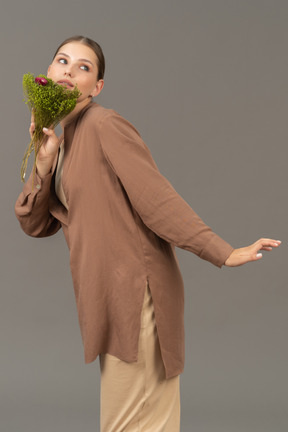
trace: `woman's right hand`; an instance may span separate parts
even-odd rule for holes
[[[43,132],[46,134],[46,138],[42,144],[38,152],[36,161],[37,172],[41,178],[45,177],[50,171],[52,167],[54,161],[59,149],[60,144],[60,140],[56,135],[54,130],[52,129],[43,128]],[[29,130],[31,139],[35,130],[34,113],[33,115],[33,111],[31,117],[31,122]]]

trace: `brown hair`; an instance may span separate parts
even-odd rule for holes
[[[104,78],[105,68],[105,60],[103,52],[99,44],[90,38],[79,35],[77,35],[69,38],[63,41],[57,49],[54,55],[53,59],[54,59],[61,47],[68,43],[73,42],[79,42],[91,48],[94,52],[96,54],[98,71],[97,81]]]

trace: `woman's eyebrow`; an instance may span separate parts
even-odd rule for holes
[[[78,61],[83,61],[88,63],[92,65],[93,66],[94,66],[92,62],[90,60],[86,59],[78,59]],[[57,53],[57,55],[60,55],[70,58],[70,56],[64,53]]]

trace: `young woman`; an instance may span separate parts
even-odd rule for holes
[[[261,239],[247,247],[235,249],[214,233],[176,192],[168,181],[160,173],[147,147],[134,127],[114,110],[106,109],[91,100],[103,90],[105,62],[101,47],[93,40],[80,36],[65,40],[59,47],[48,70],[48,77],[71,89],[77,84],[81,94],[73,111],[62,122],[63,134],[58,138],[53,130],[44,129],[47,139],[40,149],[37,159],[36,186],[32,190],[32,174],[24,186],[14,208],[22,229],[30,236],[41,237],[53,235],[62,227],[70,252],[70,262],[86,364],[100,356],[101,376],[101,432],[135,431],[178,432],[180,427],[179,375],[184,369],[184,331],[183,320],[184,300],[183,283],[174,249],[175,246],[188,250],[218,266],[236,266],[261,259],[260,250],[270,251],[282,242],[271,239]],[[35,126],[32,117],[30,130],[32,136]]]

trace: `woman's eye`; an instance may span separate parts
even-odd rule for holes
[[[88,66],[86,65],[82,65],[81,68],[86,71],[89,71],[90,70]]]
[[[60,58],[59,61],[59,63],[67,64],[67,60],[63,58]]]

